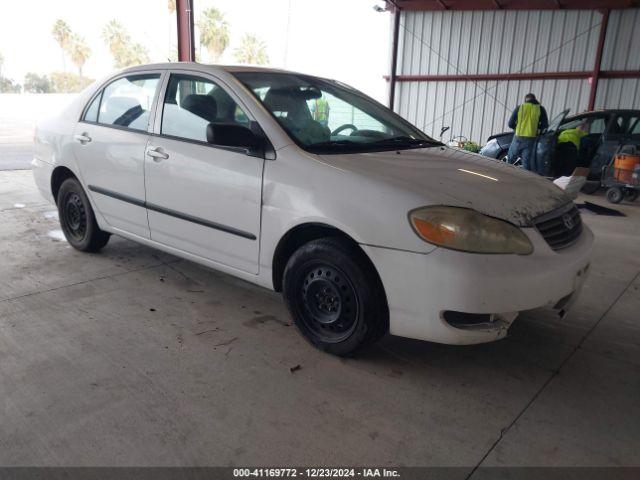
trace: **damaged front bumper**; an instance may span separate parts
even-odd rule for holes
[[[495,255],[473,254],[438,248],[427,254],[422,254],[368,246],[362,246],[378,270],[384,286],[390,311],[390,332],[395,335],[449,344],[471,344],[487,342],[503,338],[520,311],[543,307],[553,308],[563,317],[577,300],[589,271],[589,260],[594,236],[586,225],[580,238],[568,248],[553,251],[534,228],[523,229],[535,247],[532,255]]]

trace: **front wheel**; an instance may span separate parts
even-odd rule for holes
[[[363,252],[349,241],[341,238],[325,238],[309,242],[298,249],[289,260],[285,269],[283,281],[283,294],[288,308],[297,327],[308,341],[321,350],[340,356],[351,354],[375,342],[388,331],[388,310],[384,290],[375,269]]]
[[[101,230],[98,226],[94,214],[87,196],[78,180],[74,178],[69,178],[62,183],[57,196],[57,203],[60,223],[64,234],[69,244],[80,251],[91,252],[97,252],[106,245],[110,238],[110,234]]]

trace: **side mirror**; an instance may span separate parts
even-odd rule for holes
[[[207,127],[207,142],[215,145],[245,148],[251,150],[255,150],[260,149],[263,145],[263,138],[257,135],[249,128],[237,124],[221,123],[210,123]]]

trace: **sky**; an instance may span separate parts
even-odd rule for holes
[[[196,21],[202,9],[214,6],[223,12],[230,26],[230,44],[221,59],[221,63],[234,63],[233,51],[245,33],[255,34],[266,43],[271,66],[337,79],[349,84],[386,103],[387,85],[383,78],[389,70],[390,13],[376,12],[373,7],[383,2],[374,0],[194,0]],[[75,33],[85,38],[93,52],[83,69],[84,76],[99,78],[115,70],[108,50],[101,37],[102,28],[110,19],[117,19],[125,25],[133,40],[146,46],[152,62],[166,61],[177,43],[175,13],[170,15],[165,0],[21,0],[3,2],[0,24],[0,53],[4,58],[2,75],[22,84],[26,72],[49,74],[54,71],[78,71],[69,58],[63,59],[63,54],[51,34],[53,23],[58,19],[64,19]],[[201,61],[209,61],[208,53],[201,49]]]

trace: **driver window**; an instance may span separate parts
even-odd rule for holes
[[[207,142],[207,126],[211,123],[220,123],[241,125],[248,127],[250,123],[248,116],[226,91],[212,81],[204,78],[188,75],[172,74],[166,91],[163,108],[161,128],[161,134],[203,142]]]

